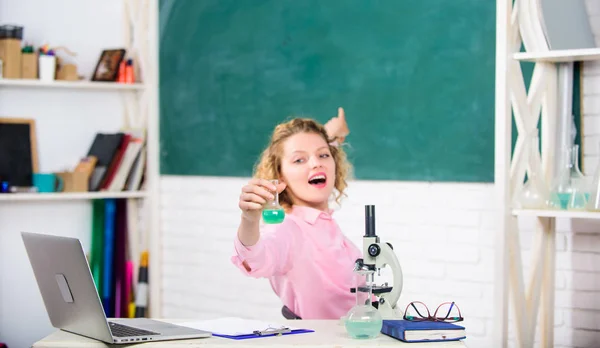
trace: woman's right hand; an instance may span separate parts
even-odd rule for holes
[[[246,185],[242,187],[242,192],[239,199],[239,207],[242,211],[242,216],[246,219],[252,221],[258,221],[260,218],[261,211],[264,205],[268,201],[274,199],[274,196],[272,192],[281,192],[285,189],[286,185],[285,183],[280,183],[276,186],[268,180],[264,179],[253,178]]]

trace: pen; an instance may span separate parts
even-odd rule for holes
[[[292,331],[288,328],[284,327],[280,328],[269,328],[265,330],[261,331],[262,330],[257,330],[253,331],[254,334],[260,336],[277,335],[281,335],[285,333],[289,333]]]

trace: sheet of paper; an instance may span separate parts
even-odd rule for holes
[[[279,329],[283,327],[287,327],[291,330],[297,330],[300,328],[291,327],[282,323],[273,323],[255,320],[232,317],[225,317],[216,319],[178,323],[180,325],[202,330],[211,332],[214,334],[233,336],[252,334],[256,330],[263,331],[267,329]]]

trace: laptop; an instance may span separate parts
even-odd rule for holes
[[[34,233],[22,232],[22,238],[41,294],[50,320],[53,327],[72,333],[98,340],[111,344],[127,344],[151,341],[161,341],[183,339],[205,338],[213,335],[209,332],[146,318],[131,318],[107,319],[94,282],[80,239]]]

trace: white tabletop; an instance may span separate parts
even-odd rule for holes
[[[187,340],[164,341],[127,345],[127,347],[208,347],[333,347],[339,348],[350,347],[396,347],[403,345],[410,347],[427,347],[431,348],[442,347],[466,347],[462,341],[421,343],[405,343],[382,334],[373,339],[361,340],[353,339],[348,336],[343,325],[339,321],[333,320],[302,320],[294,322],[294,327],[316,330],[312,333],[288,335],[241,340],[237,340],[215,337]],[[58,330],[33,345],[34,348],[77,347],[85,348],[110,347],[106,343]],[[176,323],[182,320],[164,320]]]

